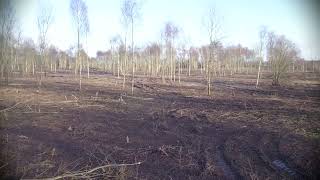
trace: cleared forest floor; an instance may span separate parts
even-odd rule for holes
[[[13,78],[8,86],[0,86],[1,153],[0,178],[46,178],[70,173],[85,172],[93,168],[109,164],[129,164],[142,162],[138,165],[103,168],[85,175],[73,175],[77,177],[99,179],[103,178],[122,179],[268,179],[319,179],[320,149],[320,75],[315,73],[291,74],[286,84],[280,87],[272,87],[269,79],[264,74],[259,88],[255,89],[255,75],[239,75],[214,79],[212,97],[206,96],[206,84],[201,76],[182,77],[181,82],[163,84],[160,79],[137,76],[134,95],[131,95],[130,77],[127,81],[127,94],[122,91],[122,80],[109,74],[93,73],[89,79],[83,77],[83,86],[80,94],[78,82],[72,74],[60,72],[55,74],[48,74],[39,90],[35,78]]]

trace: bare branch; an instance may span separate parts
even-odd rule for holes
[[[66,178],[86,178],[90,177],[90,173],[92,173],[98,170],[111,167],[118,167],[129,166],[133,166],[142,164],[142,162],[135,162],[137,163],[127,164],[110,164],[102,166],[97,167],[89,170],[76,173],[71,174],[67,174],[50,178],[40,178],[43,180],[56,180]],[[26,180],[39,180],[37,179],[23,179]]]

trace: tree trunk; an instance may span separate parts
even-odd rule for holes
[[[312,64],[312,72],[315,72],[314,61],[313,59]]]
[[[118,54],[117,63],[117,77],[119,80],[120,76],[120,54]]]
[[[292,69],[292,71],[294,74],[295,70],[294,61],[293,63],[292,66],[293,64]]]
[[[122,88],[124,91],[125,88],[126,76],[124,72],[123,77],[123,84]]]
[[[172,50],[173,52],[172,48],[172,44],[171,42],[170,51],[170,78],[171,82],[173,79],[173,60],[172,53],[173,53]]]
[[[178,67],[179,65],[179,75],[178,73],[179,79],[179,83],[180,85],[181,75],[181,61],[180,59],[179,63]]]
[[[176,60],[174,56],[173,58],[173,53],[172,51],[173,65],[173,79],[174,83],[175,81],[176,75],[175,77],[176,71]]]
[[[207,93],[209,97],[211,94],[211,73],[212,72],[208,71],[208,75],[207,86]]]
[[[82,59],[79,55],[79,65],[80,63],[79,72],[79,82],[80,90],[81,92],[82,86]]]
[[[87,77],[89,80],[90,76],[90,64],[88,54],[87,54],[86,58],[87,64]],[[87,31],[86,34],[86,39],[87,53],[88,53],[88,49],[87,36]]]
[[[125,34],[125,51],[124,56],[123,71],[123,87],[122,88],[124,91],[125,87],[126,78],[126,74],[127,66],[126,68],[127,64],[127,43],[126,45],[127,42],[127,38]]]
[[[189,64],[188,62],[188,76],[190,76],[191,70],[191,55],[188,60]]]
[[[132,37],[131,41],[132,45],[131,49],[132,47],[132,83],[131,92],[133,96],[134,86],[134,70],[135,66],[134,59],[134,48],[133,33],[133,18],[130,20],[132,20],[131,23],[131,28],[132,34],[131,39]]]
[[[206,67],[207,73],[207,93],[209,97],[211,94],[211,68],[209,64],[210,64],[210,58],[207,63],[207,69]]]
[[[81,76],[82,66],[80,56],[80,33],[79,35],[80,31],[79,33],[80,29],[79,24],[78,25],[78,29],[77,34],[78,32],[77,36],[78,34],[78,46],[77,59],[79,62],[79,67],[80,65],[79,70],[79,89],[81,92],[81,82],[82,74]]]
[[[87,63],[87,77],[89,80],[90,76],[90,65],[88,56],[86,57]]]
[[[260,73],[262,61],[262,59],[260,59],[258,69],[257,79],[256,84],[256,88],[258,88],[259,81],[260,77]]]
[[[35,74],[35,63],[33,59],[32,61],[32,72],[34,76]]]

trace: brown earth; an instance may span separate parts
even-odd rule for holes
[[[141,162],[139,165],[103,168],[84,178],[101,179],[105,178],[118,179],[319,179],[320,175],[318,169],[320,161],[320,123],[319,118],[320,106],[320,90],[319,73],[290,74],[287,83],[280,87],[272,87],[268,75],[264,75],[259,88],[255,88],[255,75],[238,74],[233,77],[215,78],[213,85],[213,93],[211,97],[206,96],[206,84],[201,76],[182,77],[181,84],[168,82],[163,84],[160,79],[141,77],[136,78],[134,96],[130,92],[130,84],[127,85],[128,92],[121,91],[122,80],[109,74],[95,73],[89,79],[83,78],[83,91],[79,92],[77,80],[70,73],[63,72],[48,75],[39,89],[35,78],[14,78],[8,86],[1,86],[0,91],[1,148],[0,177],[9,179],[14,178],[44,178],[83,171],[107,164],[129,164]]]

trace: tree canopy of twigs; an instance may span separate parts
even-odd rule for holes
[[[124,0],[122,5],[121,9],[123,20],[124,25],[127,30],[129,24],[131,24],[131,53],[132,71],[132,83],[131,92],[133,95],[134,83],[134,74],[135,70],[134,53],[134,48],[135,50],[134,43],[134,21],[140,17],[140,5],[137,0]]]
[[[207,31],[209,38],[209,51],[208,55],[209,55],[206,59],[206,64],[207,68],[206,69],[207,89],[207,94],[211,96],[211,84],[212,70],[212,66],[214,66],[214,62],[216,62],[218,58],[217,49],[221,42],[222,36],[221,27],[217,13],[215,9],[216,8],[210,8],[205,16],[203,20],[204,27]]]
[[[82,62],[80,56],[80,36],[84,34],[85,33],[89,32],[89,23],[87,6],[83,0],[71,0],[70,5],[70,10],[73,18],[73,22],[75,23],[77,34],[77,62],[78,62],[75,68],[75,74],[78,72],[77,67],[79,66],[79,86],[81,91],[81,82]]]
[[[13,47],[14,33],[14,28],[16,24],[16,20],[15,11],[13,7],[12,2],[8,0],[5,0],[0,2],[0,51],[0,59],[1,59],[0,63],[1,75],[1,79],[5,77],[5,81],[7,85],[8,84],[9,74],[10,68],[9,68],[12,61],[9,50],[12,45]]]
[[[49,4],[43,4],[45,3],[41,4],[38,10],[37,23],[39,35],[38,33],[38,41],[39,45],[40,57],[41,58],[39,63],[40,65],[40,73],[39,86],[41,86],[42,78],[42,73],[45,61],[45,51],[47,47],[48,42],[47,41],[47,36],[49,28],[53,21],[53,19],[52,6]]]
[[[296,48],[294,43],[286,38],[286,37],[282,35],[280,36],[272,32],[269,32],[268,35],[267,49],[268,59],[271,65],[272,71],[272,84],[276,86],[280,85],[280,80],[287,71],[290,64],[296,59],[297,59],[298,50]]]

